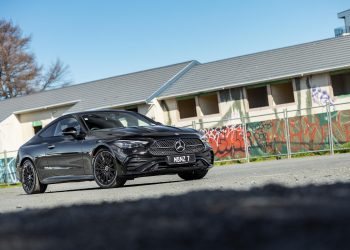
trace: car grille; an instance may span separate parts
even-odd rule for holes
[[[175,143],[180,139],[163,139],[155,141],[151,146],[149,150],[151,154],[159,156],[167,155],[182,154],[190,154],[197,153],[203,151],[205,147],[203,143],[200,139],[192,138],[183,138],[185,139],[181,139],[185,144],[185,149],[184,151],[180,153],[175,150]]]

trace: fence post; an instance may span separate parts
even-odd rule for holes
[[[289,123],[288,114],[287,109],[284,109],[284,113],[285,127],[286,147],[287,145],[287,156],[289,160],[291,157],[291,149],[290,140]]]
[[[247,128],[245,120],[245,115],[242,120],[243,122],[243,136],[245,147],[246,162],[250,163],[248,162],[250,162],[249,157],[249,149],[247,135]]]
[[[192,121],[192,128],[195,129],[196,129],[196,121]]]
[[[332,119],[330,109],[329,100],[326,104],[327,115],[328,123],[328,131],[329,141],[330,151],[330,155],[334,155],[334,143],[333,138],[332,123]]]
[[[4,183],[6,184],[8,181],[7,174],[8,176],[7,170],[6,172],[8,162],[7,159],[7,153],[5,149],[4,154]]]

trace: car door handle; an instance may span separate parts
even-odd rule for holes
[[[55,147],[55,145],[50,145],[49,144],[48,149],[54,149]]]

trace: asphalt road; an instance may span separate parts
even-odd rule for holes
[[[310,184],[330,184],[338,182],[350,182],[350,154],[340,154],[340,155],[281,160],[236,165],[230,166],[214,167],[204,179],[193,181],[183,181],[175,175],[171,176],[162,176],[142,178],[127,182],[125,187],[116,189],[109,189],[105,190],[101,189],[93,182],[71,183],[53,185],[49,186],[46,193],[37,195],[25,195],[21,187],[0,189],[0,213],[19,211],[29,208],[50,208],[60,206],[66,206],[84,204],[95,204],[103,202],[110,202],[130,200],[137,200],[143,198],[154,198],[166,195],[174,195],[186,193],[199,190],[216,189],[222,189],[247,190],[253,187],[260,187],[267,184],[274,183],[278,183],[288,187],[302,186]]]

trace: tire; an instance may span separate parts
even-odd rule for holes
[[[23,163],[22,168],[21,178],[22,182],[22,186],[24,190],[27,194],[32,194],[43,193],[45,192],[47,188],[47,184],[44,184],[40,183],[36,170],[32,161],[28,160],[27,160]]]
[[[185,180],[194,180],[201,179],[206,176],[206,175],[208,172],[208,170],[195,170],[193,171],[187,171],[178,173],[179,177]]]
[[[93,159],[93,173],[95,181],[101,188],[109,188],[122,187],[126,183],[126,179],[119,177],[118,176],[118,171],[117,164],[116,160],[114,156],[109,150],[105,149],[100,149],[96,154]]]

